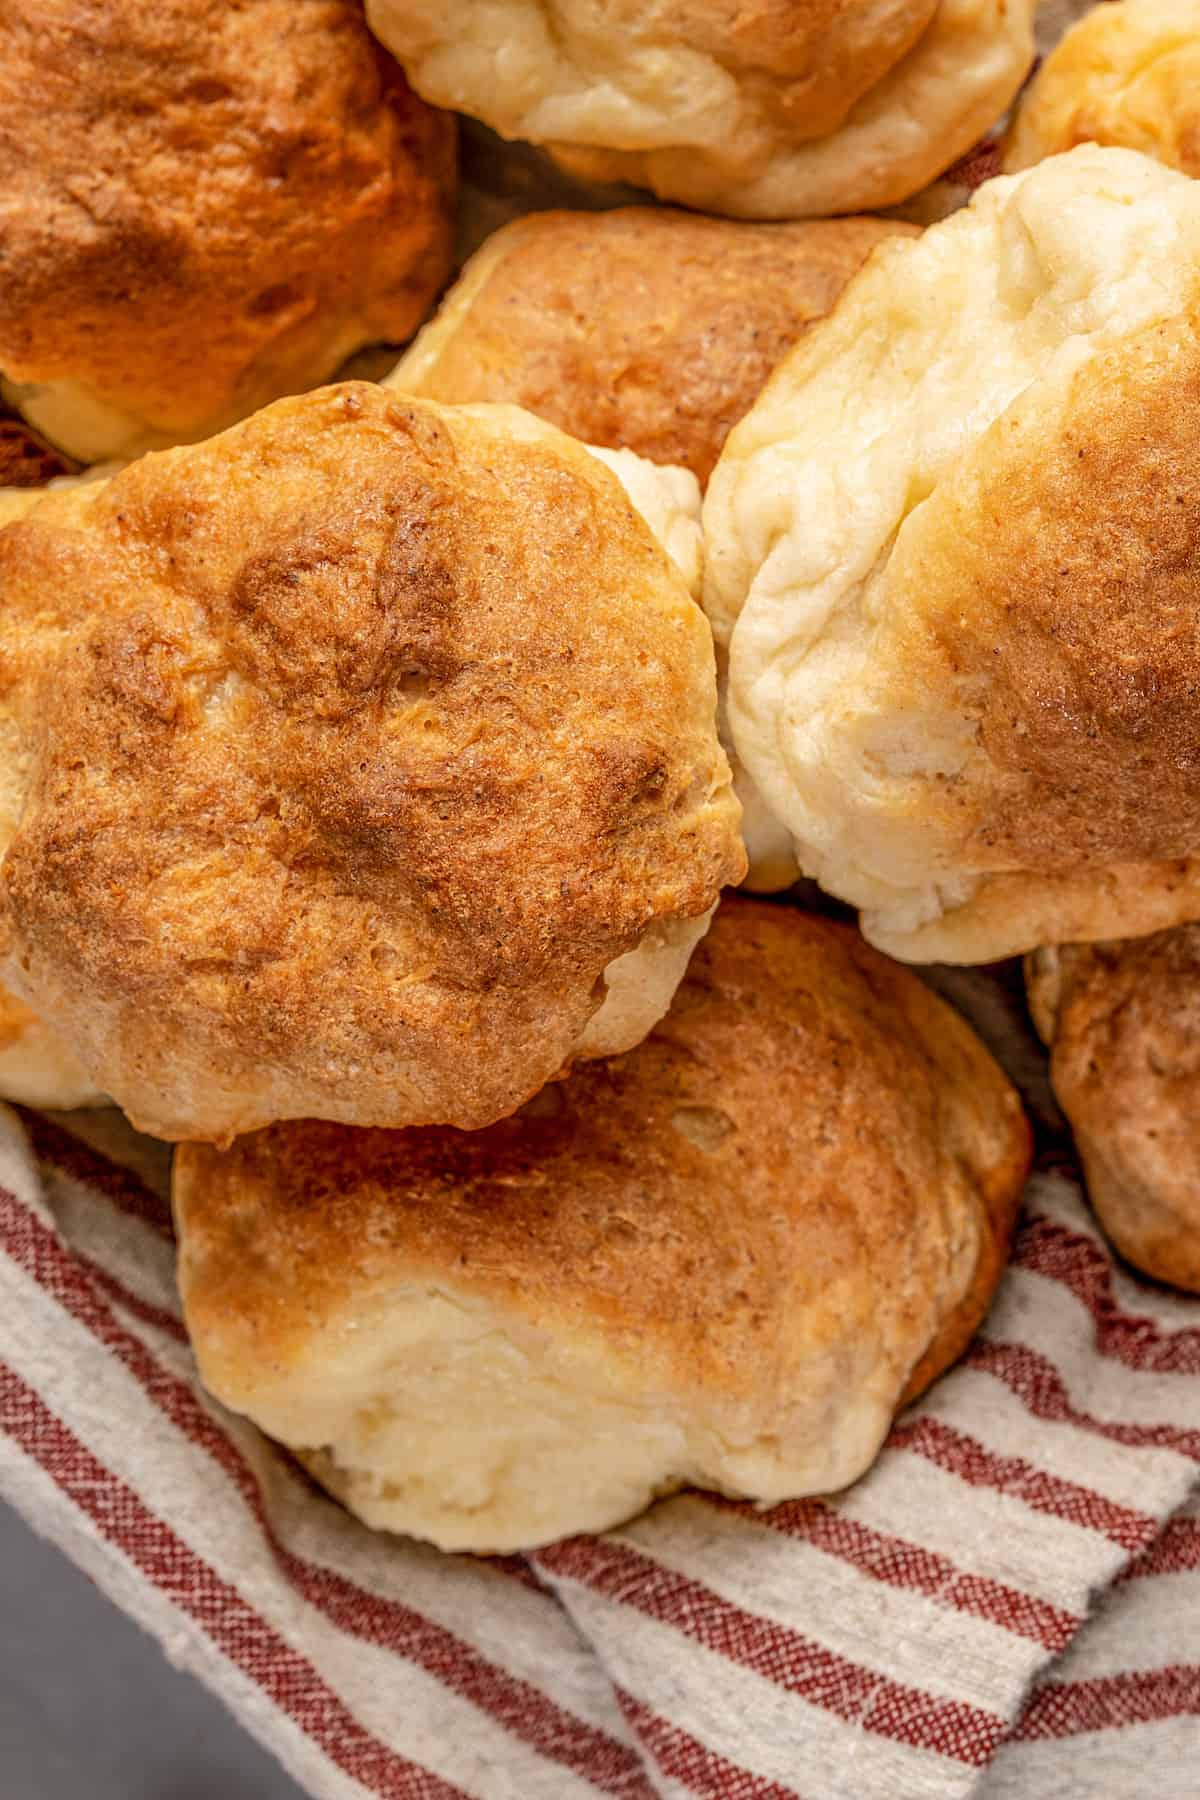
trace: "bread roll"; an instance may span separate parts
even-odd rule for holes
[[[1056,1097],[1072,1125],[1084,1167],[1089,1195],[1103,1226],[1121,1253],[1143,1273],[1193,1292],[1200,1292],[1200,926],[1190,925],[1138,939],[1040,949],[1026,961],[1029,996],[1034,1019],[1051,1052],[1051,1077]]]
[[[425,98],[481,119],[503,135],[547,145],[572,173],[594,180],[630,182],[693,207],[748,218],[796,218],[875,209],[910,197],[974,145],[1012,100],[1033,59],[1032,0],[768,0],[750,7],[725,0],[457,0],[367,0],[368,20]]]
[[[0,986],[0,1100],[54,1109],[67,1109],[101,1103],[103,1095],[62,1041],[22,1002]],[[37,483],[69,466],[18,422],[0,418],[0,474],[4,481],[29,484],[11,486],[0,484],[0,527],[27,514],[43,495]],[[0,756],[0,808],[10,820],[19,812],[17,773],[11,762]],[[12,722],[0,707],[0,743]]]
[[[1004,166],[1011,171],[1025,168],[1047,157],[1088,141],[1138,150],[1193,177],[1200,176],[1200,0],[1121,0],[1096,7],[1068,31],[1043,65],[1021,101],[1005,149]]]
[[[681,577],[608,469],[571,439],[514,407],[447,408],[348,383],[279,402],[207,444],[147,456],[107,481],[50,494],[0,534],[0,572],[9,632],[0,697],[0,976],[57,1031],[138,1126],[165,1138],[225,1139],[284,1117],[328,1117],[361,1124],[486,1123],[513,1110],[577,1056],[627,1049],[660,1017],[722,886],[745,872],[728,766],[716,738],[712,635]]]
[[[689,1483],[766,1502],[843,1487],[869,1466],[897,1409],[962,1352],[998,1282],[1029,1155],[1029,1136],[1016,1095],[968,1027],[909,973],[871,951],[852,930],[789,909],[736,899],[724,903],[664,1021],[637,1050],[548,1088],[515,1117],[482,1132],[358,1132],[305,1122],[242,1138],[225,1154],[190,1145],[176,1155],[174,1187],[184,1308],[204,1381],[219,1398],[298,1451],[318,1479],[370,1524],[427,1538],[447,1549],[514,1550],[618,1523],[661,1495]]]
[[[598,213],[560,211],[522,216],[489,236],[385,384],[443,402],[507,401],[524,406],[589,444],[628,448],[656,463],[685,466],[705,484],[731,426],[748,410],[773,367],[811,324],[830,310],[847,281],[882,239],[916,230],[897,222],[860,218],[768,225],[739,225],[662,208],[633,207]]]
[[[356,0],[246,0],[237,6],[198,0],[9,0],[0,13],[0,365],[4,393],[49,440],[85,461],[130,456],[148,447],[203,438],[279,395],[325,380],[351,351],[372,340],[403,341],[418,326],[449,270],[454,123],[416,98],[371,38]]]
[[[823,322],[789,355],[727,443],[706,495],[707,605],[730,655],[729,714],[735,748],[772,812],[792,829],[803,870],[861,909],[867,938],[904,959],[978,963],[1046,943],[1139,934],[1200,915],[1200,296],[1200,186],[1132,152],[1087,146],[983,187],[969,207],[913,240],[882,245]]]

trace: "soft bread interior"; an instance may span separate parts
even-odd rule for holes
[[[871,1368],[875,1347],[841,1348],[838,1366],[820,1359],[813,1385],[779,1429],[764,1437],[749,1419],[681,1389],[661,1390],[652,1373],[631,1364],[582,1317],[572,1331],[535,1321],[463,1289],[435,1281],[404,1286],[347,1319],[333,1320],[306,1350],[303,1368],[253,1372],[254,1392],[245,1391],[246,1368],[201,1365],[205,1384],[299,1453],[315,1475],[370,1525],[429,1539],[445,1549],[505,1552],[555,1540],[569,1532],[605,1529],[643,1509],[656,1497],[690,1484],[770,1503],[797,1493],[833,1490],[852,1480],[871,1459],[888,1428],[894,1397]]]
[[[126,460],[151,448],[162,447],[173,440],[154,431],[148,422],[101,399],[80,381],[65,379],[39,383],[15,383],[0,378],[0,396],[51,442],[82,462],[94,463],[106,460]]]
[[[606,997],[599,1011],[591,1018],[578,1046],[578,1054],[590,1057],[617,1055],[636,1046],[667,1012],[693,952],[710,925],[716,906],[698,918],[678,920],[652,927],[633,950],[611,962],[605,970]]]
[[[0,987],[0,1099],[34,1107],[64,1110],[104,1103],[104,1096],[67,1047],[35,1014],[7,990]]]

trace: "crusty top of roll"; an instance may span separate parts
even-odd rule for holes
[[[1200,1292],[1200,1012],[1200,924],[1126,940],[1041,948],[1026,960],[1029,997],[1036,1024],[1050,1049],[1054,1091],[1074,1130],[1085,1167],[1089,1194],[1106,1229],[1129,1261],[1155,1278]]]
[[[285,1125],[238,1141],[227,1154],[188,1147],[175,1163],[182,1291],[204,1378],[216,1393],[295,1446],[332,1447],[319,1472],[371,1519],[451,1544],[502,1545],[607,1523],[687,1481],[770,1499],[835,1487],[857,1476],[876,1450],[896,1408],[960,1353],[998,1280],[1029,1153],[1019,1100],[969,1028],[909,973],[872,952],[850,929],[782,907],[728,899],[694,957],[669,1015],[631,1055],[584,1067],[487,1132],[354,1132],[328,1125]],[[456,1468],[453,1386],[470,1345],[439,1341],[435,1296],[491,1351],[486,1416]],[[458,1515],[451,1496],[459,1485],[476,1493],[475,1516]],[[385,1466],[391,1419],[405,1455]]]
[[[1139,150],[1193,177],[1200,175],[1200,0],[1120,0],[1097,6],[1067,32],[1047,58],[1020,102],[1005,149],[1004,166],[1012,172],[1087,141]]]
[[[662,208],[632,207],[601,213],[555,212],[523,216],[491,235],[389,378],[388,385],[446,402],[507,401],[522,405],[590,444],[629,448],[657,463],[686,465],[705,483],[731,426],[748,410],[775,364],[810,324],[830,310],[846,282],[883,238],[915,231],[915,227],[864,217],[770,225],[735,224]]]
[[[881,246],[830,316],[800,342],[729,439],[706,498],[707,599],[718,634],[731,634],[729,708],[735,748],[775,814],[792,827],[804,870],[863,909],[866,935],[898,956],[980,962],[1040,943],[1147,930],[1200,912],[1194,873],[1176,864],[1200,851],[1200,631],[1200,186],[1131,152],[1087,146],[981,188],[972,205],[914,240]]]
[[[356,0],[120,0],[10,0],[0,15],[0,368],[32,422],[87,461],[205,435],[279,394],[324,379],[356,347],[374,339],[404,340],[419,323],[448,270],[455,127],[410,93],[399,70],[371,39]]]
[[[585,178],[629,181],[696,208],[750,218],[792,218],[869,210],[908,198],[973,146],[1009,104],[1033,59],[1032,0],[758,0],[752,6],[729,0],[455,0],[367,0],[369,23],[407,69],[415,89],[436,103],[477,116],[505,136],[546,144],[566,167]]]
[[[0,535],[6,634],[0,714],[8,713],[9,850],[0,873],[5,978],[67,1039],[136,1122],[164,1137],[225,1137],[284,1116],[325,1116],[365,1123],[484,1123],[516,1107],[569,1059],[604,998],[607,965],[641,945],[670,949],[744,870],[727,763],[716,742],[712,643],[704,617],[614,476],[573,440],[514,408],[443,409],[362,383],[283,400],[208,444],[146,457],[107,482],[50,495]]]

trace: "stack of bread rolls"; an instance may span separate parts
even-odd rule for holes
[[[1157,1276],[1200,1288],[1200,1158],[1146,1149],[1159,1132],[1186,1138],[1187,1027],[1200,905],[1200,441],[1200,189],[1189,177],[1181,80],[1142,86],[1142,45],[1161,30],[1181,68],[1200,43],[1188,6],[1125,0],[1071,34],[1015,112],[1002,175],[928,230],[863,212],[908,201],[999,121],[1032,64],[1030,0],[930,0],[855,8],[777,0],[751,14],[715,0],[432,6],[417,0],[18,4],[0,18],[0,393],[0,1094],[39,1107],[115,1103],[174,1152],[180,1283],[201,1376],[368,1523],[460,1550],[507,1551],[610,1525],[689,1483],[766,1503],[846,1485],[868,1468],[896,1412],[962,1353],[1000,1279],[1031,1151],[1020,1099],[981,1041],[906,963],[980,963],[1029,951],[1035,1010],[1102,1214],[1121,1250]],[[524,214],[490,235],[452,283],[454,121],[449,107],[534,146],[582,179],[632,184],[672,203]],[[337,378],[365,344],[376,380]],[[1119,1147],[1104,1136],[1114,1091],[1126,1113]]]

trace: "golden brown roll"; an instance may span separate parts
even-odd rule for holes
[[[107,481],[50,494],[0,534],[6,638],[0,702],[0,975],[66,1042],[139,1126],[165,1138],[225,1138],[287,1116],[327,1117],[365,1124],[484,1124],[513,1110],[576,1056],[629,1048],[662,1013],[722,885],[744,873],[728,766],[716,738],[712,635],[682,578],[607,467],[568,437],[513,407],[444,408],[359,383],[281,401],[207,444],[147,456]]]
[[[385,383],[442,402],[506,401],[524,406],[589,444],[629,448],[657,463],[685,466],[705,484],[731,426],[748,410],[775,364],[813,322],[829,312],[846,282],[883,238],[916,231],[900,223],[864,218],[743,226],[662,208],[632,207],[599,213],[561,211],[523,216],[492,234]]]
[[[1158,1280],[1200,1293],[1200,926],[1190,925],[1138,939],[1040,949],[1026,959],[1028,992],[1035,1023],[1051,1052],[1051,1076],[1055,1094],[1075,1133],[1092,1202],[1108,1235],[1130,1263]]]
[[[1200,916],[1200,185],[1131,151],[1086,146],[982,187],[970,206],[915,238],[881,245],[826,318],[789,355],[728,441],[705,497],[706,605],[729,654],[728,710],[735,751],[773,814],[791,829],[803,871],[861,909],[865,934],[904,959],[978,963],[1047,943],[1135,935]]]
[[[190,1146],[176,1154],[174,1190],[185,1313],[206,1385],[297,1451],[317,1477],[370,1524],[411,1533],[452,1549],[509,1550],[620,1522],[656,1497],[689,1483],[766,1501],[842,1487],[869,1466],[896,1410],[958,1356],[986,1310],[999,1277],[1028,1161],[1029,1136],[1017,1097],[970,1029],[909,973],[873,952],[851,930],[786,908],[730,899],[699,948],[667,1018],[637,1050],[548,1088],[516,1116],[483,1132],[361,1132],[305,1122],[243,1138],[225,1153]]]
[[[1005,148],[1004,168],[1016,171],[1087,141],[1136,149],[1193,177],[1200,176],[1200,0],[1122,0],[1097,6],[1067,33],[1044,63],[1020,103]]]
[[[767,0],[751,7],[726,0],[457,0],[367,0],[368,20],[426,99],[480,118],[503,135],[547,145],[570,171],[587,179],[630,182],[696,208],[750,218],[793,218],[870,210],[906,199],[972,147],[1011,102],[1033,59],[1032,0]]]
[[[417,99],[371,39],[356,0],[116,0],[10,0],[0,12],[0,369],[7,397],[52,441],[87,462],[203,437],[277,396],[326,379],[349,353],[371,340],[403,341],[421,321],[449,269],[454,123]]]

